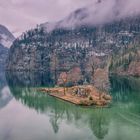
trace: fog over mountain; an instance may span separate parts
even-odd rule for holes
[[[4,25],[10,29],[15,36],[19,36],[23,32],[30,29],[35,27],[37,23],[38,24],[48,22],[54,23],[63,19],[64,19],[64,21],[62,25],[70,27],[73,23],[77,25],[78,23],[78,26],[81,22],[83,23],[94,24],[99,24],[113,20],[117,18],[117,19],[121,17],[122,18],[129,15],[136,15],[140,13],[140,1],[138,0],[56,0],[38,0],[40,1],[30,0],[1,0],[0,3],[0,23]],[[64,18],[69,15],[72,11],[74,11],[80,8],[85,8],[84,13],[87,15],[82,20],[71,18],[69,22]]]
[[[58,21],[60,22],[52,23],[48,23],[48,22],[42,25],[47,27],[48,31],[50,31],[56,28],[62,28],[60,27],[68,28],[72,28],[83,25],[96,26],[102,25],[110,22],[120,20],[124,18],[129,17],[139,16],[140,14],[140,1],[135,0],[131,1],[133,0],[92,0],[92,2],[88,5],[84,7],[78,9],[62,20]]]

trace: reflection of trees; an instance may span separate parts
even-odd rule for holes
[[[26,82],[22,81],[22,77],[19,81],[19,78],[16,82],[13,76],[9,78],[8,77],[8,81],[10,89],[15,98],[20,101],[25,105],[36,110],[36,111],[40,113],[47,114],[48,117],[49,115],[50,122],[54,131],[54,133],[58,133],[60,126],[61,128],[62,121],[66,121],[66,123],[73,124],[78,128],[87,127],[89,127],[93,133],[98,139],[102,139],[106,136],[109,131],[110,118],[111,120],[111,118],[115,119],[113,121],[120,119],[121,123],[124,124],[124,119],[119,118],[118,119],[116,115],[118,112],[127,118],[137,120],[138,123],[140,119],[135,117],[140,116],[139,111],[140,106],[135,104],[140,102],[139,101],[140,97],[138,94],[134,94],[133,88],[138,91],[139,85],[138,79],[130,82],[127,81],[122,79],[118,80],[117,78],[113,79],[110,79],[111,83],[112,88],[113,86],[112,92],[113,98],[117,99],[118,102],[122,102],[126,101],[126,96],[127,98],[127,102],[132,104],[124,104],[123,106],[119,107],[118,105],[114,107],[111,109],[82,108],[56,99],[47,95],[48,94],[40,93],[36,92],[33,88],[29,88],[25,87],[24,86]],[[33,83],[31,86],[36,85],[32,81],[33,80],[38,80],[31,77],[31,83]],[[133,102],[132,101],[137,101],[135,102],[137,103]],[[131,114],[127,113],[131,112]]]
[[[55,107],[53,113],[50,119],[50,122],[52,125],[54,132],[57,133],[59,129],[59,125],[60,125],[59,119],[62,118],[63,114],[63,110],[61,113],[55,105]]]
[[[119,117],[124,121],[121,123],[125,123],[125,120],[128,124],[128,121],[131,125],[134,124],[135,126],[139,124],[140,120],[139,115],[140,117],[140,103],[139,105],[140,97],[140,93],[139,95],[140,89],[140,78],[128,77],[112,76],[111,78],[110,76],[111,85],[112,89],[111,90],[112,95],[114,100],[117,105],[117,108],[115,109],[115,113],[120,116]]]
[[[115,76],[111,76],[110,78],[111,86],[111,92],[114,100],[116,101],[120,101],[124,103],[125,102],[135,101],[139,99],[140,97],[138,99],[138,95],[140,94],[138,94],[140,90],[140,78],[124,77]]]
[[[59,129],[59,125],[58,122],[57,122],[59,117],[55,116],[55,117],[50,119],[50,122],[53,128],[55,134],[56,133],[57,133]]]
[[[61,124],[62,120],[64,121],[65,120],[66,122],[71,124],[72,123],[76,125],[82,125],[79,127],[83,127],[87,126],[91,128],[91,129],[97,137],[102,136],[103,136],[108,132],[107,130],[109,123],[109,117],[105,117],[106,113],[99,113],[96,109],[84,108],[73,105],[59,100],[49,96],[43,93],[39,93],[34,90],[35,89],[27,88],[18,88],[18,90],[16,90],[16,88],[11,87],[13,94],[18,101],[19,99],[22,103],[30,108],[34,108],[37,112],[41,113],[46,114],[50,117],[50,122],[54,131],[54,133],[57,133]],[[20,89],[20,93],[19,91]],[[105,128],[106,126],[106,130]],[[99,133],[98,131],[99,129]]]
[[[103,109],[99,109],[94,111],[96,112],[92,118],[90,120],[90,127],[94,134],[97,138],[102,139],[105,137],[106,134],[107,136],[108,132],[109,121],[108,117],[110,117],[105,113],[104,115],[104,110]]]

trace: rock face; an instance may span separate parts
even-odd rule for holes
[[[120,50],[125,48],[127,50],[128,46],[135,44],[136,39],[139,37],[140,31],[140,18],[138,15],[137,17],[133,17],[122,19],[109,23],[103,25],[95,26],[91,26],[83,25],[76,28],[69,29],[61,28],[54,28],[51,32],[47,32],[46,25],[42,25],[33,30],[31,30],[25,33],[19,38],[15,40],[10,50],[9,56],[7,60],[7,67],[6,65],[7,70],[18,71],[22,71],[26,70],[30,71],[34,70],[45,71],[50,71],[50,73],[53,73],[54,77],[57,77],[57,73],[61,71],[65,71],[69,72],[71,70],[76,67],[80,68],[84,80],[86,76],[87,81],[92,81],[90,78],[96,68],[103,68],[108,67],[108,59],[113,53],[117,54]],[[78,18],[80,11],[76,13]],[[57,24],[55,27],[59,27]]]
[[[0,71],[3,70],[4,70],[5,66],[5,62],[8,55],[8,48],[5,47],[0,44]]]
[[[0,44],[4,46],[5,47],[10,48],[10,47],[15,39],[15,38],[12,34],[5,26],[1,25],[0,26]]]
[[[8,49],[12,44],[15,38],[14,37],[8,30],[7,28],[1,25],[0,26],[0,70],[3,70],[5,67],[5,62],[7,58],[8,54]]]

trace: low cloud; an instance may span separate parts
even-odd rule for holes
[[[61,22],[60,27],[64,27],[69,28],[77,26],[84,24],[85,26],[85,24],[94,26],[95,25],[101,25],[110,22],[128,17],[132,17],[140,15],[140,1],[136,0],[99,0],[94,1],[94,0],[90,3],[91,4],[82,8],[81,10],[77,11],[66,18],[62,21]]]
[[[15,36],[19,36],[22,32],[34,27],[38,24],[40,24],[48,21],[49,22],[54,22],[59,20],[63,18],[68,15],[68,14],[74,10],[87,4],[91,2],[91,0],[48,0],[0,0],[0,24],[2,24],[6,26],[13,32]]]
[[[13,32],[15,36],[19,36],[22,32],[34,27],[38,24],[44,23],[47,22],[54,22],[62,20],[60,19],[65,19],[65,22],[62,22],[63,26],[69,27],[73,25],[88,24],[94,25],[99,24],[100,24],[113,20],[126,17],[127,16],[132,16],[140,14],[140,1],[136,0],[0,0],[0,24],[2,24],[6,26]],[[75,9],[82,8],[83,6],[86,9],[84,13],[86,15],[84,18],[80,17],[76,18],[71,16],[69,20],[66,18],[71,12],[77,10]]]

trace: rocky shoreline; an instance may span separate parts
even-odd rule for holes
[[[83,85],[85,86],[81,85],[83,86],[75,86],[67,88],[63,87],[47,88],[41,88],[37,89],[38,91],[49,94],[49,95],[65,101],[78,105],[85,106],[91,106],[93,105],[103,107],[109,105],[111,102],[112,98],[109,94],[99,91],[98,89],[91,85]]]

